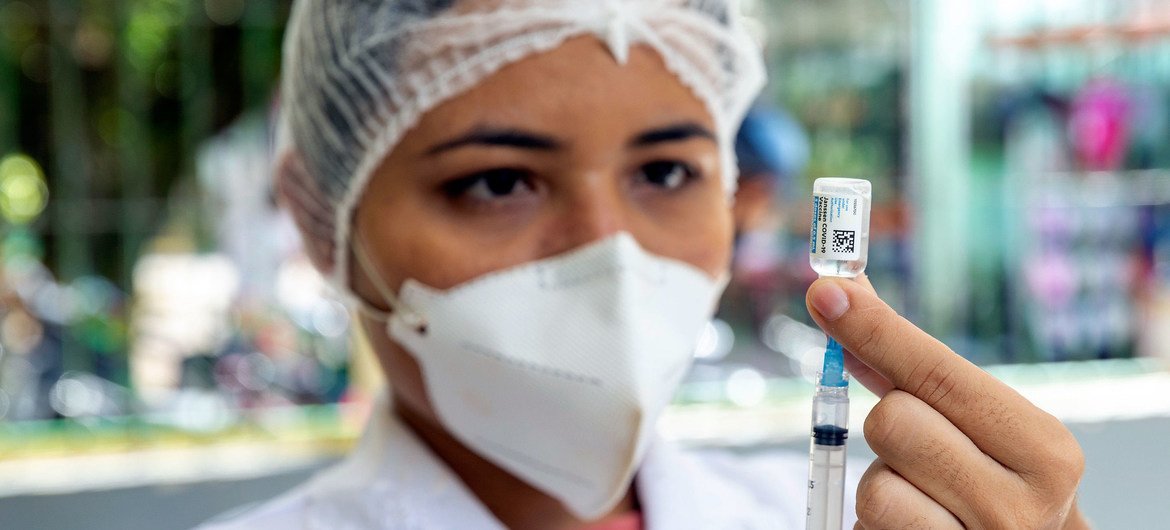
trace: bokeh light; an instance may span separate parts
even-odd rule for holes
[[[726,396],[731,403],[741,407],[753,407],[763,402],[767,395],[767,380],[758,370],[748,367],[735,370],[730,374],[726,381]]]
[[[159,64],[166,53],[172,35],[181,22],[184,12],[184,3],[171,0],[155,0],[141,3],[131,14],[123,36],[127,46],[126,58],[130,65],[141,72],[152,72],[154,67]]]
[[[0,160],[0,213],[10,223],[19,225],[28,224],[34,220],[43,212],[48,200],[48,189],[45,183],[43,171],[34,159],[24,155],[14,154]]]
[[[701,334],[694,354],[694,358],[709,362],[715,362],[723,359],[732,351],[735,340],[734,332],[730,325],[723,320],[716,318],[708,323]]]
[[[36,35],[35,27],[38,21],[37,12],[25,2],[14,1],[0,7],[0,34],[15,48],[26,44],[35,39]]]
[[[73,418],[99,415],[106,406],[105,397],[99,379],[89,374],[71,372],[63,375],[53,386],[49,396],[50,403],[54,410],[63,416]]]

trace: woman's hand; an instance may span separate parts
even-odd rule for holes
[[[863,423],[866,440],[878,457],[862,477],[857,494],[858,527],[869,529],[904,528],[985,528],[1042,529],[1088,528],[1076,505],[1076,490],[1084,469],[1084,456],[1075,438],[1057,419],[1031,404],[1028,400],[907,321],[878,298],[864,276],[856,282],[833,278],[817,280],[806,295],[809,311],[818,324],[852,353],[845,362],[853,377],[882,398]]]

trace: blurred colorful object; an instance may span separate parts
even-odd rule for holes
[[[810,143],[804,127],[788,112],[776,106],[758,104],[749,111],[737,135],[735,147],[740,171],[742,175],[747,176],[758,174],[765,174],[776,180],[779,187],[788,187],[793,179],[803,173],[809,161],[810,155]]]
[[[1069,125],[1069,133],[1076,156],[1083,169],[1090,171],[1109,171],[1121,169],[1129,147],[1131,100],[1125,87],[1116,81],[1106,78],[1098,78],[1088,82],[1074,100]]]
[[[49,194],[42,169],[36,161],[29,157],[21,154],[12,154],[0,160],[0,213],[9,224],[24,225],[36,219],[46,207]]]

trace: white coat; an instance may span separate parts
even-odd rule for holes
[[[384,407],[375,408],[387,412],[375,414],[355,451],[346,459],[289,492],[238,515],[220,518],[203,526],[200,530],[330,529],[495,530],[504,528],[442,461]],[[635,480],[646,530],[737,529],[804,529],[808,455],[780,452],[759,456],[743,456],[721,451],[686,451],[658,439],[650,447]],[[853,486],[846,492],[845,529],[854,527]],[[849,473],[856,479],[857,468]]]

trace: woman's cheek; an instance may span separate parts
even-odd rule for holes
[[[672,222],[663,226],[660,241],[669,242],[671,246],[663,248],[660,254],[680,260],[695,266],[714,276],[722,274],[730,265],[734,235],[730,204],[721,199],[717,201],[708,201],[701,207],[691,208]]]

